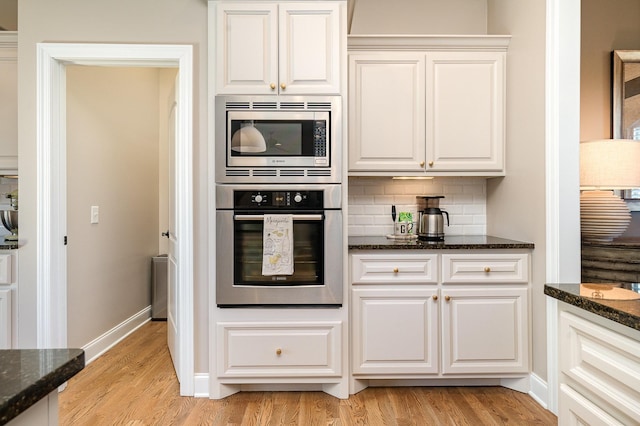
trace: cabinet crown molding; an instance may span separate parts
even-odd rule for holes
[[[511,39],[511,35],[405,35],[393,34],[385,35],[348,35],[348,50],[391,50],[395,51],[404,50],[447,50],[449,51],[458,49],[467,51],[476,49],[486,51],[506,51]]]

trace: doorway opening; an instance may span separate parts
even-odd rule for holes
[[[37,103],[38,109],[37,156],[37,200],[37,252],[37,340],[39,348],[67,346],[67,248],[64,243],[67,233],[66,92],[66,74],[68,65],[170,68],[177,68],[175,107],[173,118],[175,143],[170,150],[173,154],[171,179],[174,197],[171,201],[174,229],[170,229],[170,258],[173,254],[173,267],[169,266],[169,280],[174,282],[174,327],[170,327],[168,339],[174,347],[174,363],[179,381],[181,395],[194,395],[193,288],[193,227],[192,138],[193,72],[192,47],[187,45],[76,44],[42,43],[37,45],[38,54]]]

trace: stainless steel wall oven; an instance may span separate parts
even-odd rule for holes
[[[216,298],[218,307],[330,307],[341,306],[343,302],[342,269],[342,194],[340,184],[314,185],[228,185],[216,186],[217,255],[216,284]],[[288,220],[292,230],[291,240],[285,253],[279,254],[291,255],[291,270],[284,273],[265,274],[265,230],[266,218],[278,220],[282,217]]]

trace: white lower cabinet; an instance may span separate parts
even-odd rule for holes
[[[395,373],[410,374],[437,373],[439,364],[438,359],[438,321],[437,288],[394,289],[377,288],[375,289],[353,289],[352,294],[353,333],[358,343],[353,346],[353,373]]]
[[[417,250],[404,252],[359,252],[351,255],[352,372],[355,378],[510,377],[526,375],[530,371],[529,342],[528,253],[520,253],[464,254],[449,253],[443,254],[435,250],[421,253]],[[472,279],[460,279],[453,285],[437,262],[462,264],[468,262],[466,270],[480,270],[471,274]],[[435,277],[435,281],[422,279],[413,269],[417,265],[429,265],[422,277]],[[372,271],[377,271],[377,276],[385,276],[386,280],[372,279]],[[496,281],[491,277],[491,267]],[[510,265],[502,269],[498,265]],[[505,278],[505,274],[514,278]]]
[[[218,364],[217,369],[219,377],[289,377],[293,376],[306,377],[334,377],[342,375],[341,362],[341,322],[254,322],[222,322],[217,324],[218,348],[223,348],[217,359]]]
[[[640,424],[640,332],[594,315],[561,303],[559,317],[559,362],[560,372],[559,425],[623,425]]]
[[[456,289],[445,288],[442,292],[442,374],[495,373],[526,373],[529,369],[527,320],[528,288]]]
[[[0,349],[12,349],[12,300],[11,296],[12,290],[10,289],[0,289]]]

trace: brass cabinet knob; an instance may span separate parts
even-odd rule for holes
[[[282,352],[281,348],[277,348],[276,351],[276,353],[278,356],[282,354]]]
[[[421,161],[419,165],[421,166],[419,167],[424,167],[425,163],[424,161]]]
[[[286,89],[286,85],[285,83],[281,83],[280,86],[282,90],[285,90]]]
[[[491,268],[487,266],[485,267],[484,268],[484,272],[488,273],[491,272]]]
[[[399,272],[399,268],[398,267],[394,267],[393,271],[394,273],[398,273]]]
[[[271,83],[270,86],[271,90],[275,90],[276,89],[276,85],[275,83]]]
[[[429,161],[428,165],[429,167],[433,167],[434,163],[433,161]]]
[[[432,294],[432,298],[435,302],[436,301],[438,300],[438,296],[434,294],[433,296]]]
[[[451,297],[447,295],[446,294],[445,299],[447,302],[451,300]]]

